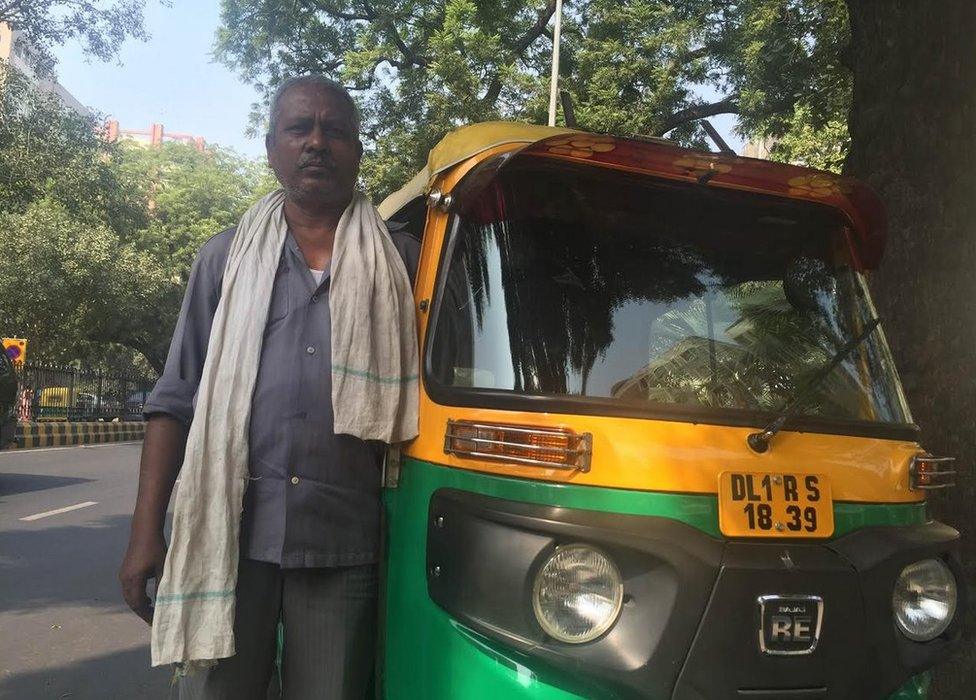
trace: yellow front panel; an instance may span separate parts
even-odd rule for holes
[[[757,454],[747,446],[747,436],[756,429],[654,420],[478,409],[440,406],[424,394],[421,399],[420,435],[404,452],[412,457],[449,466],[525,478],[631,489],[699,493],[716,493],[721,472],[822,474],[829,478],[834,501],[891,502],[921,501],[923,496],[908,489],[908,461],[919,451],[915,442],[785,431],[776,436],[767,454]],[[513,465],[458,457],[444,453],[444,438],[448,418],[555,427],[559,426],[593,434],[593,456],[589,473]]]

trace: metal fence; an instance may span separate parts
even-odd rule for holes
[[[101,370],[80,369],[52,365],[27,363],[18,368],[19,391],[18,420],[33,421],[90,421],[141,420],[143,405],[155,382],[154,378],[124,375]]]

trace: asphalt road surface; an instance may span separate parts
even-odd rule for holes
[[[140,442],[110,445],[0,452],[0,698],[77,700],[119,698],[175,698],[170,669],[149,669],[149,627],[125,607],[115,574],[127,541],[131,511],[136,492]]]

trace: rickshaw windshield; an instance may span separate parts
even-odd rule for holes
[[[502,169],[491,181],[459,202],[442,268],[427,361],[428,383],[446,392],[534,397],[541,411],[547,399],[656,411],[699,409],[702,417],[775,412],[806,387],[846,342],[858,336],[874,314],[863,277],[851,264],[843,219],[828,207],[699,185],[675,183],[589,166],[528,159]],[[880,327],[816,384],[796,414],[826,420],[905,424],[912,421]]]

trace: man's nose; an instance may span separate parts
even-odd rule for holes
[[[327,146],[327,140],[325,136],[324,130],[320,124],[314,124],[309,134],[306,144],[306,150],[317,151],[326,150]]]

